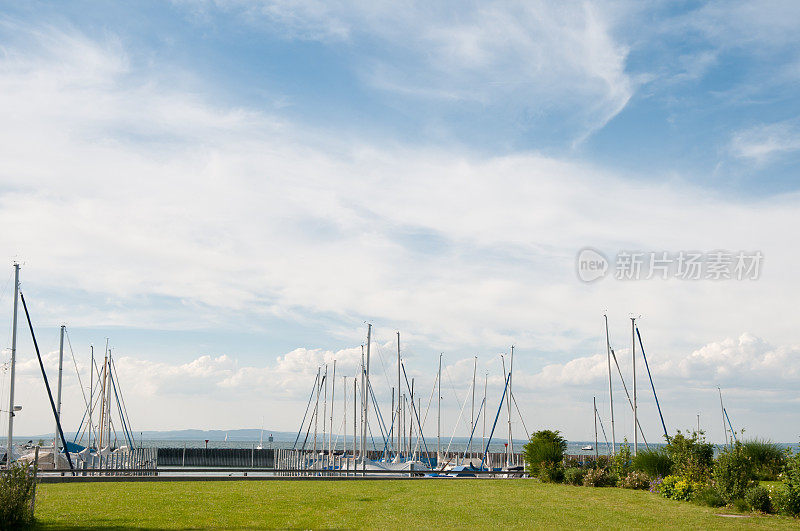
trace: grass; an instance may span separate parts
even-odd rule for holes
[[[263,481],[43,484],[38,489],[36,515],[39,529],[91,528],[148,528],[152,529],[225,528],[490,528],[506,527],[523,528],[734,528],[800,528],[800,521],[783,517],[754,515],[749,518],[725,518],[716,515],[724,511],[666,499],[648,492],[609,488],[591,488],[539,483],[535,480],[437,479],[414,481]]]

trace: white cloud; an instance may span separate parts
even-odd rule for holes
[[[766,163],[783,154],[800,151],[800,128],[796,119],[782,122],[760,125],[743,130],[734,134],[731,140],[730,149],[733,155],[739,158],[747,159],[759,164]]]
[[[520,348],[519,371],[554,365],[541,373],[567,381],[576,373],[599,374],[595,358],[563,369],[552,363],[588,350],[587,339],[601,336],[602,309],[619,317],[633,310],[645,314],[654,343],[674,350],[751,330],[777,344],[790,344],[796,332],[791,320],[772,317],[794,313],[799,255],[793,233],[774,229],[798,223],[798,196],[791,194],[748,203],[719,197],[676,180],[650,180],[635,184],[597,166],[530,153],[488,158],[459,150],[399,146],[329,135],[253,109],[230,108],[212,103],[194,83],[164,66],[137,67],[115,40],[97,43],[75,33],[43,39],[31,28],[20,27],[18,40],[0,58],[0,113],[5,119],[0,134],[0,224],[0,248],[25,259],[23,286],[39,296],[35,318],[44,327],[68,318],[73,326],[121,326],[153,329],[213,326],[230,314],[271,315],[306,321],[321,315],[333,315],[340,328],[321,331],[354,339],[361,336],[364,317],[383,324],[375,328],[408,330],[420,353],[426,349],[492,352],[515,341]],[[619,249],[665,250],[702,249],[761,250],[765,257],[764,273],[758,282],[618,282],[608,279],[590,286],[574,278],[574,254],[587,244],[612,253]],[[258,395],[267,384],[289,396],[310,384],[309,375],[329,352],[312,350],[283,355],[277,367],[278,382],[256,365],[237,369],[233,353],[216,353],[184,365],[166,359],[163,366],[140,366],[141,390],[157,396],[194,388]],[[96,302],[77,311],[54,291],[85,292]],[[226,416],[225,407],[209,401],[186,421]],[[176,413],[195,406],[185,393],[163,405]],[[167,311],[152,303],[157,298],[180,301]],[[420,370],[431,374],[433,359],[419,355]],[[130,355],[131,366],[148,359],[146,351]],[[297,416],[297,410],[286,408],[282,423]],[[755,310],[769,303],[771,315]],[[470,61],[487,61],[477,52]]]
[[[511,3],[507,2],[438,4],[407,2],[400,6],[391,2],[287,2],[281,1],[255,2],[234,0],[201,4],[204,13],[218,9],[234,12],[254,26],[293,39],[307,39],[339,44],[344,40],[359,51],[348,59],[365,80],[376,88],[401,96],[436,100],[440,103],[466,102],[493,109],[494,114],[507,112],[510,106],[517,119],[520,113],[538,116],[525,126],[532,127],[543,115],[555,115],[548,124],[568,125],[578,142],[601,128],[625,107],[633,93],[635,84],[624,71],[628,48],[614,38],[612,24],[617,15],[608,4],[555,4],[547,2]]]

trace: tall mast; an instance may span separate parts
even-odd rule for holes
[[[725,443],[726,447],[728,444],[728,437],[727,433],[728,433],[727,427],[725,423],[725,411],[722,398],[721,391],[721,387],[717,386],[719,393],[720,403],[722,418],[723,429],[724,433]]]
[[[106,350],[104,357],[101,380],[101,393],[100,397],[101,401],[100,408],[99,431],[99,437],[97,449],[98,451],[102,449],[104,443],[105,431],[104,432],[105,424],[105,415],[106,379],[107,357],[108,350]]]
[[[365,361],[365,349],[363,343],[361,346],[361,357],[360,380],[360,387],[361,393],[360,397],[361,401],[360,408],[360,414],[361,430],[359,434],[359,451],[362,461],[364,457],[364,434],[365,430],[364,425],[365,421],[364,417],[365,405],[364,399],[365,377],[365,370],[366,366]]]
[[[328,366],[329,365],[325,364],[325,369],[324,386],[323,403],[322,424],[323,432],[322,430],[321,453],[324,455],[326,448],[326,431],[328,418],[327,417],[327,401],[328,381],[327,377],[328,373]]]
[[[344,376],[343,379],[343,439],[343,458],[346,458],[347,444],[347,382],[346,380],[347,376]]]
[[[485,373],[484,398],[484,411],[488,411],[488,405],[486,402],[487,398],[488,380],[488,372]],[[485,437],[486,439],[486,419],[487,415],[484,412],[483,418],[483,422],[482,441],[481,450],[486,447]]]
[[[361,443],[362,457],[364,468],[366,467],[366,445],[369,403],[369,395],[370,391],[369,380],[370,360],[371,338],[371,324],[368,324],[368,327],[364,375],[365,384],[362,388],[363,405],[364,409],[362,425],[362,439]]]
[[[509,379],[508,385],[509,387],[508,391],[509,397],[507,401],[508,415],[508,443],[507,466],[510,466],[513,453],[512,415],[511,403],[512,401],[511,396],[513,396],[511,391],[513,368],[514,347],[512,344],[511,349],[511,353],[509,371],[508,375]]]
[[[469,440],[467,452],[471,452],[472,438],[472,434],[474,433],[475,425],[474,409],[475,401],[475,389],[476,379],[477,359],[477,355],[474,358],[474,363],[472,385],[472,393],[471,416],[471,424],[470,422],[471,429],[470,431],[471,435]]]
[[[401,377],[401,366],[400,343],[400,334],[398,330],[397,335],[397,388],[398,396],[396,416],[398,420],[397,428],[397,456],[399,461],[401,454],[401,442],[402,434],[399,428],[399,423],[401,407],[400,403]]]
[[[93,422],[92,418],[93,412],[93,387],[94,365],[94,356],[93,345],[90,345],[91,356],[90,359],[90,383],[89,406],[89,415],[88,422],[89,426],[87,442],[87,448],[91,448],[92,435],[93,429]]]
[[[8,419],[7,450],[7,466],[10,468],[13,458],[12,446],[13,440],[13,425],[15,404],[14,403],[16,347],[17,329],[18,298],[19,290],[19,263],[13,263],[15,277],[14,284],[13,319],[12,324],[12,339],[10,369],[10,385],[9,396]]]
[[[357,429],[357,391],[358,379],[354,377],[353,383],[354,387],[353,396],[353,445],[352,451],[354,463],[355,464],[356,449]]]
[[[610,340],[607,314],[604,314],[605,326],[607,345],[608,376],[609,384],[609,397],[611,422],[612,442],[612,457],[616,452],[615,427],[613,399],[612,375],[611,364],[611,357]]]
[[[64,335],[65,331],[65,325],[61,325],[60,330],[60,338],[59,355],[57,387],[56,404],[57,419],[56,419],[54,431],[54,454],[58,452],[58,425],[61,420],[61,405],[63,366]]]
[[[106,424],[107,446],[111,447],[111,393],[112,389],[111,372],[112,367],[111,362],[112,353],[110,348],[108,351],[108,358],[106,376],[107,381],[106,386]]]
[[[441,375],[442,355],[440,352],[439,362],[439,366],[437,380],[438,407],[437,412],[437,468],[439,465],[439,461],[441,458]]]
[[[336,362],[334,358],[333,365],[333,373],[331,383],[331,398],[330,419],[329,442],[328,446],[328,450],[329,456],[336,449],[333,446],[333,434],[334,428],[333,424],[334,412],[335,384]]]
[[[598,414],[597,412],[596,397],[593,397],[594,419],[595,444],[596,461],[599,457],[598,442],[597,421]]]
[[[637,429],[638,425],[637,390],[636,377],[636,364],[635,362],[636,358],[635,354],[636,350],[635,343],[635,317],[631,317],[632,331],[632,358],[633,380],[633,401],[634,423],[634,456],[638,455],[638,433]]]

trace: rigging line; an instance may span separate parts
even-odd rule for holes
[[[387,383],[388,388],[392,387],[390,381],[389,383],[388,375],[385,362],[384,361],[382,353],[382,349],[380,345],[375,341],[375,345],[374,349],[378,354],[378,358],[381,363],[384,377]]]
[[[431,393],[429,397],[429,401],[426,408],[424,416],[423,416],[420,428],[420,433],[424,432],[424,427],[426,423],[427,417],[434,394],[436,390],[436,386],[438,379],[438,373],[435,378]],[[417,439],[414,450],[416,452],[419,448],[419,436]],[[418,422],[419,424],[419,417]],[[427,446],[426,451],[427,453]]]
[[[80,373],[77,366],[76,360],[67,328],[65,327],[64,329],[70,351],[80,386],[84,400],[85,405],[88,407],[88,403],[83,385],[82,384]]]
[[[671,442],[667,431],[660,405],[656,392],[653,381],[648,362],[646,357],[640,332],[638,326],[635,327],[636,332],[639,342],[640,348],[645,364],[657,407],[662,426],[667,443]]]
[[[485,401],[485,397],[481,402],[479,409],[478,414],[473,424],[469,440],[465,448],[464,453],[462,459],[466,459],[467,453],[471,445],[471,442],[474,436],[474,433],[477,427],[478,421],[481,417],[481,414],[483,410],[486,399]]]
[[[116,381],[116,385],[119,389],[119,395],[122,401],[122,408],[124,412],[126,423],[130,431],[131,429],[131,434],[133,434],[131,423],[122,391],[121,384],[119,381],[118,374],[116,367],[115,362],[113,358],[111,358],[111,363],[113,371],[112,373]]]
[[[74,439],[73,442],[77,442],[79,434],[81,440],[86,429],[88,429],[89,423],[86,423],[86,428],[84,428],[84,419],[85,421],[89,412],[89,405],[85,409]],[[98,386],[93,392],[97,392],[97,400],[93,396],[89,398],[93,406],[99,400],[100,394],[100,387]],[[96,435],[96,430],[93,426],[92,435]]]
[[[632,411],[635,410],[623,376],[622,375],[620,367],[613,348],[611,350],[612,358],[613,358],[621,380],[623,384],[624,389]],[[640,434],[641,434],[646,447],[649,449],[647,441],[640,424],[637,418],[636,422],[636,426],[634,426],[634,431],[638,425]]]
[[[313,396],[316,389],[317,381],[319,378],[319,368],[315,379],[309,399],[306,410],[303,417],[300,428],[299,429],[298,434],[294,442],[292,449],[294,450],[299,439],[299,437],[302,431],[302,426],[304,425],[306,417],[308,413]]]
[[[128,442],[133,449],[132,431],[129,418],[124,403],[124,397],[122,397],[122,390],[119,382],[116,368],[112,358],[110,357],[112,370],[110,374],[111,380],[121,419],[122,427],[124,431],[124,434],[128,436]]]
[[[513,401],[516,408],[518,414],[522,423],[523,428],[528,437],[529,440],[531,435],[530,433],[527,429],[521,412],[515,397],[513,391],[509,393]]]
[[[57,428],[65,450],[65,453],[73,475],[76,475],[73,463],[67,448],[67,442],[65,438],[61,424],[61,419],[57,412],[50,386],[46,374],[31,320],[24,297],[21,290],[19,294],[25,312],[33,342],[46,388],[56,423]],[[8,450],[10,456],[11,447]]]
[[[598,411],[595,412],[600,423],[601,428],[607,449],[608,455],[611,455],[610,449],[610,445],[607,438],[602,419],[602,417],[600,416]]]
[[[445,368],[445,373],[450,381],[450,386],[456,400],[456,404],[460,403],[461,401],[457,394],[452,376],[450,374],[449,369],[447,365],[445,365],[444,370]]]
[[[445,455],[449,452],[455,433],[459,426],[458,426],[464,411],[467,402],[469,398],[469,393],[468,391],[463,404],[458,418],[454,426],[453,432],[452,434],[446,450]]]
[[[417,444],[419,441],[420,436],[421,438],[427,454],[428,451],[427,444],[424,437],[420,423],[419,411],[417,411],[417,408],[412,399],[411,402],[411,410],[412,414],[411,425],[413,431],[413,416],[415,416],[417,421],[418,431],[419,431],[417,439],[418,439]],[[401,363],[401,366],[406,385],[410,396],[411,394],[411,385],[410,387],[405,367],[405,365]]]

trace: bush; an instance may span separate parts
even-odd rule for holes
[[[33,521],[33,514],[31,510],[31,500],[34,490],[33,468],[27,465],[19,464],[12,464],[11,469],[0,472],[0,529],[4,529],[22,527],[29,524]]]
[[[543,463],[539,468],[538,478],[543,482],[548,483],[561,483],[565,478],[564,469],[560,463]]]
[[[550,466],[561,467],[562,460],[567,447],[567,443],[557,430],[542,430],[532,434],[529,442],[523,446],[523,453],[526,469],[530,475],[539,475],[541,468]]]
[[[733,446],[728,447],[718,456],[713,468],[713,477],[716,489],[725,500],[730,503],[737,499],[743,498],[754,482],[755,478],[754,467],[752,461],[745,453],[742,443],[737,441]]]
[[[632,454],[630,445],[625,438],[623,443],[620,445],[619,450],[613,457],[611,461],[611,473],[618,478],[623,478],[627,476],[630,471],[632,463]]]
[[[671,475],[664,478],[659,487],[659,492],[665,497],[670,499],[687,501],[691,499],[695,491],[700,489],[695,488],[697,484],[690,481],[689,479],[680,477],[675,475]]]
[[[753,510],[765,513],[773,513],[769,490],[762,486],[755,486],[748,490],[745,496],[745,499],[748,504]]]
[[[596,469],[590,469],[586,471],[583,480],[583,485],[589,487],[604,487],[613,485],[608,470],[604,468],[600,468]]]
[[[800,516],[800,453],[794,454],[789,453],[785,464],[782,481],[782,487],[776,491],[774,507],[782,514],[793,516]]]
[[[672,461],[665,448],[659,449],[640,451],[637,456],[633,458],[632,468],[646,474],[651,478],[668,476],[671,472],[672,466]]]
[[[666,447],[666,451],[672,463],[671,474],[685,478],[691,482],[704,484],[708,483],[713,463],[714,448],[712,444],[705,442],[702,432],[694,432],[688,437],[679,431],[672,437]]]
[[[786,460],[786,454],[784,449],[779,445],[768,440],[756,439],[745,441],[743,444],[745,454],[750,458],[755,468],[757,479],[762,480],[775,480],[781,472]]]
[[[731,502],[734,509],[740,512],[749,512],[750,508],[747,502],[744,498],[737,498]]]
[[[639,471],[633,471],[621,479],[620,484],[621,487],[629,489],[640,489],[644,490],[650,488],[650,478],[646,473]]]
[[[568,484],[578,486],[583,485],[584,475],[585,477],[586,472],[583,468],[577,467],[571,467],[564,470],[564,482]]]
[[[715,488],[708,486],[698,489],[693,495],[692,500],[696,503],[711,507],[721,507],[727,504],[724,499]]]

